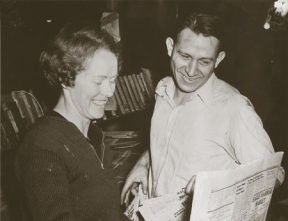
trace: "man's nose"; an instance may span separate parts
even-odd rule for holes
[[[115,88],[114,84],[112,85],[109,80],[104,80],[102,83],[101,92],[103,95],[107,97],[111,97],[113,95]]]
[[[185,69],[186,73],[189,77],[195,76],[197,72],[198,66],[197,61],[193,60],[191,61],[187,64]]]

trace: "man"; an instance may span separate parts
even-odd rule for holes
[[[173,193],[186,186],[186,193],[192,193],[197,172],[233,168],[258,158],[262,158],[274,152],[272,144],[267,134],[264,130],[261,121],[249,100],[231,86],[215,76],[214,71],[226,55],[221,46],[222,35],[218,17],[203,14],[191,14],[178,24],[174,38],[167,38],[166,42],[168,54],[171,58],[172,77],[166,77],[159,82],[156,91],[156,102],[151,124],[150,143],[150,149],[151,159],[148,151],[143,154],[127,177],[121,196],[122,203],[127,201],[130,193],[138,182],[142,184],[144,194],[149,193],[149,197],[156,197],[168,193]],[[283,168],[278,175],[278,182],[283,182],[284,178]]]

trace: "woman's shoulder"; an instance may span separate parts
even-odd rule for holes
[[[21,143],[21,147],[29,144],[29,146],[33,146],[34,145],[43,147],[48,146],[50,148],[51,144],[55,144],[64,138],[63,133],[68,133],[69,128],[73,127],[74,126],[69,124],[72,124],[64,121],[60,118],[48,116],[43,116],[34,124],[29,129],[24,136]]]

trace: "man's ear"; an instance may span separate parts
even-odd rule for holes
[[[171,57],[173,51],[174,43],[173,39],[170,37],[169,36],[166,40],[167,51],[169,56]]]
[[[221,51],[218,55],[217,60],[216,58],[215,68],[217,68],[217,67],[224,58],[225,58],[226,54],[224,51]]]

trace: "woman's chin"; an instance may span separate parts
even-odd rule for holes
[[[97,111],[97,113],[94,112],[92,115],[93,119],[99,119],[103,118],[104,114],[104,108],[103,111]]]

